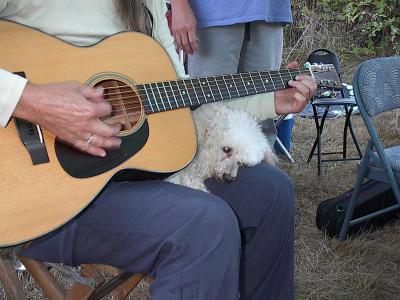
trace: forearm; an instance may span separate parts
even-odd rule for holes
[[[13,113],[18,103],[25,88],[27,81],[26,79],[19,76],[13,74],[2,69],[0,69],[0,127],[5,127]]]
[[[239,110],[243,110],[249,113],[259,120],[262,120],[276,117],[275,107],[274,100],[274,92],[268,93],[255,95],[224,102],[228,107]]]
[[[167,11],[167,8],[164,1],[157,1],[155,3],[156,9],[153,13],[161,15],[154,17],[155,22],[154,25],[153,36],[167,52],[173,64],[179,78],[185,78],[189,77],[185,74],[185,71],[182,63],[180,62],[179,57],[174,44],[174,40],[171,34],[167,23],[167,19],[164,17]]]

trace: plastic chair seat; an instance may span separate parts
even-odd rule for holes
[[[390,166],[394,172],[399,173],[400,173],[400,145],[392,147],[391,147],[384,149],[384,151],[388,160]],[[380,167],[380,165],[376,162],[373,160],[371,160],[370,163],[371,166],[376,167]],[[377,155],[377,154],[375,151],[374,153]]]

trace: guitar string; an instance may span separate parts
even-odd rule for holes
[[[186,103],[184,99],[180,100],[176,100],[183,104],[183,106],[181,107],[178,106],[174,107],[173,105],[166,103],[167,104],[162,106],[165,108],[161,107],[161,103],[158,107],[157,110],[154,111],[153,105],[148,104],[144,104],[143,106],[148,113],[152,113],[164,111],[181,108],[186,107],[189,107],[194,104],[192,103],[189,106],[189,103],[187,103],[187,98],[186,101]],[[127,107],[124,109],[114,109],[111,113],[125,112],[124,116],[125,115],[130,116],[139,114],[143,113],[141,111],[137,111],[138,108],[142,109],[142,105],[137,106]],[[204,100],[197,99],[197,101],[195,104],[204,104],[222,101],[222,99],[217,99],[213,98],[215,99],[202,99]],[[108,119],[112,119],[120,116],[114,116],[112,117],[108,117]],[[135,103],[140,102],[141,104],[140,100],[135,102],[129,102],[131,103]],[[133,113],[130,111],[134,110],[134,112]]]
[[[125,112],[125,114],[123,114],[116,116],[107,117],[101,118],[102,120],[109,119],[113,119],[126,116],[131,116],[138,115],[142,113],[142,111],[137,111],[137,109],[142,108],[142,104],[138,106],[128,107],[124,109],[118,110],[113,110],[112,113],[119,112]],[[167,103],[166,104],[166,108],[164,105],[164,109],[160,109],[157,111],[164,111],[172,109],[182,108],[184,107],[188,107],[191,105],[186,105],[185,101],[182,99],[183,100],[179,100],[186,106],[180,107],[173,107]],[[202,100],[198,99],[198,101],[194,104],[207,104],[209,103],[220,102],[215,99],[212,100],[214,101],[209,101],[209,99],[204,99]],[[143,106],[148,113],[150,113],[150,110],[154,112],[151,105],[149,104],[144,104]],[[132,101],[128,103],[137,103],[141,101],[139,101]],[[124,102],[125,105],[128,102]],[[134,110],[134,112],[130,111]],[[169,108],[167,107],[170,106]]]
[[[267,92],[261,73],[257,72],[251,73],[246,73],[247,77],[248,75],[253,82],[253,85],[248,87],[252,89],[257,93],[257,84],[262,83],[263,87],[259,86],[258,88],[262,89],[262,92]],[[208,77],[213,79],[214,82],[210,82],[207,80],[211,92],[213,92],[213,88],[217,87],[220,94],[223,96],[220,88],[224,87],[220,87],[218,82],[224,81],[225,86],[226,85],[226,81],[224,77],[222,77],[222,81],[218,75],[214,77]],[[300,74],[290,74],[291,73],[296,73],[296,71],[301,72],[299,69],[297,70],[293,70],[289,71],[289,74],[278,74],[280,76],[278,77],[282,82],[284,84],[282,80],[293,79]],[[240,92],[246,90],[246,94],[249,95],[248,91],[243,81],[248,79],[242,76],[240,78],[233,78],[233,76],[239,76],[242,74],[234,74],[225,76],[232,76],[232,80],[237,80],[241,80],[245,89],[240,89],[240,91],[236,88],[238,93],[238,97],[241,97]],[[138,98],[140,97],[135,95],[128,97],[112,98],[106,99],[110,102],[115,101],[120,101],[125,99]],[[111,112],[122,112],[122,111],[126,112],[133,109],[141,108],[143,106],[138,106],[136,107],[131,107],[120,110],[114,110]],[[175,91],[181,92],[180,86],[177,84],[178,89],[176,90],[173,89],[172,86],[168,89],[174,94],[172,96],[174,97],[177,105],[178,99],[175,98]],[[154,87],[150,86],[155,83],[149,83],[151,91],[155,97],[154,90],[157,89],[161,97],[164,97],[159,90],[159,86]],[[170,109],[175,109],[179,107],[173,108],[169,99],[168,91],[166,90],[165,86],[163,86],[165,95],[167,98],[169,103]],[[162,98],[160,103],[154,98],[156,104],[162,104],[165,110],[168,110],[168,103],[165,102],[166,106],[165,108]],[[144,104],[144,108],[149,108],[154,112],[153,106],[148,98],[149,104]],[[105,87],[105,89],[124,88],[130,87],[130,85],[123,85],[125,86],[109,87]],[[133,93],[133,91],[126,91],[122,92],[105,94],[106,95],[116,95],[125,93]],[[185,89],[190,93],[189,89],[192,88],[193,90],[196,89],[192,81],[190,82],[191,86],[188,88],[185,84]],[[144,90],[147,91],[147,89],[143,87],[143,85],[136,85],[142,87],[137,90],[142,91]],[[251,74],[257,74],[260,78],[252,78]],[[182,103],[186,106],[185,99],[184,101],[184,96],[180,95],[182,99]],[[137,103],[138,101],[129,102],[128,101],[123,104],[128,104]],[[223,92],[230,95],[228,88],[226,88],[227,92]],[[213,102],[219,101],[213,97]],[[206,97],[204,103],[209,103]],[[197,99],[199,103],[203,103],[198,99]],[[283,85],[280,89],[287,86]],[[269,78],[272,78],[271,73]],[[189,100],[191,103],[191,99],[186,99]],[[276,89],[275,86],[274,84],[274,89]],[[289,76],[289,78],[285,77]],[[245,96],[247,95],[242,95]]]
[[[189,84],[193,84],[192,81],[197,81],[197,83],[201,83],[200,80],[205,79],[207,83],[213,83],[212,81],[208,81],[208,79],[213,79],[214,83],[216,81],[224,82],[225,84],[226,79],[229,80],[233,80],[232,84],[236,80],[245,80],[247,79],[242,77],[238,78],[233,78],[233,76],[241,76],[240,72],[239,74],[225,75],[222,76],[220,75],[208,77],[203,77],[190,79],[186,79],[167,81],[163,81],[133,85],[134,86],[154,85],[168,83],[183,83],[188,82]],[[282,78],[287,79],[289,79],[284,76],[289,76],[290,79],[294,79],[295,76],[300,75],[305,75],[300,72],[299,74],[281,74],[276,76],[269,76],[270,78],[279,80]],[[260,78],[252,78],[251,74],[261,75],[258,73],[246,73],[246,76],[249,76],[251,80],[259,80],[262,82],[264,82],[263,78],[260,75]],[[103,87],[106,89],[110,89],[125,88],[131,87],[131,85],[122,85],[120,86]],[[227,77],[231,76],[232,78],[231,79],[227,78]],[[292,70],[292,73],[295,71],[297,70]],[[269,83],[270,81],[266,82]],[[295,75],[294,77],[292,76]],[[269,78],[264,78],[267,79]]]
[[[185,99],[183,95],[179,97],[183,99],[176,99],[176,96],[180,95],[169,95],[165,91],[165,98],[168,100],[158,99],[152,99],[155,101],[151,102],[148,98],[149,103],[142,105],[146,108],[150,108],[151,109],[153,105],[150,103],[156,103],[160,106],[164,105],[169,106],[172,110],[173,106],[169,103],[175,104],[175,101],[180,103],[184,105],[184,107],[189,106],[186,102],[190,102],[189,98]],[[129,97],[111,98],[105,99],[112,104],[118,104],[122,105],[137,104],[138,102],[142,103],[139,96],[134,94],[134,95]],[[193,104],[204,104],[222,101],[224,100],[222,99],[219,100],[220,96],[219,95],[217,100],[216,97],[210,98],[205,97],[201,95],[200,100],[198,96],[197,98],[192,100],[197,101]],[[244,89],[241,89],[234,93],[239,98],[256,94],[257,93],[248,93],[248,91]],[[112,110],[112,112],[121,112],[130,109],[137,109],[142,106],[132,106],[125,109],[117,110]],[[122,100],[129,99],[135,99],[136,97],[137,101],[123,101],[123,103],[118,103]],[[228,91],[223,93],[219,93],[222,97],[224,93],[227,96],[229,95]],[[265,93],[269,91],[264,89],[261,93]],[[227,97],[225,100],[232,99]],[[240,95],[241,92],[246,94]],[[175,99],[171,99],[172,96]],[[251,88],[255,90],[255,88]],[[163,95],[159,94],[163,97]],[[232,97],[233,98],[237,97]]]
[[[239,74],[233,74],[231,75],[227,75],[210,77],[205,77],[210,92],[214,92],[213,88],[217,87],[220,94],[222,95],[220,88],[225,88],[219,85],[219,82],[224,82],[224,85],[227,86],[226,78],[223,76],[231,76],[232,83],[236,85],[235,80],[239,80],[242,81],[239,87],[235,86],[238,96],[240,96],[240,92],[245,91],[249,94],[244,81],[248,80],[248,78],[244,78]],[[173,93],[172,97],[176,97],[175,92],[179,92],[182,99],[182,103],[186,106],[185,101],[181,93],[181,88],[177,82],[181,83],[186,87],[183,89],[189,92],[190,87],[194,90],[197,88],[192,81],[197,79],[187,80],[188,84],[187,86],[185,80],[170,81],[169,91]],[[267,79],[262,77],[260,72],[250,73],[245,74],[252,80],[253,85],[247,88],[253,89],[257,94],[257,84],[260,84],[259,88],[263,90],[263,92],[267,92],[264,81],[262,80]],[[123,111],[127,114],[116,116],[106,117],[101,119],[114,119],[122,117],[140,115],[142,111],[129,112],[131,110],[143,107],[141,105],[136,107],[129,107],[124,110],[112,110],[115,112]],[[296,70],[289,71],[289,74],[282,74],[278,73],[278,76],[272,76],[269,74],[270,79],[280,79],[284,85],[279,88],[285,88],[285,83],[282,81],[289,79],[294,80],[297,75],[301,75],[301,71],[298,69],[299,74],[290,74],[291,72],[295,73]],[[125,99],[138,98],[139,101],[127,101],[122,104],[130,104],[140,102],[139,96],[135,94],[133,96],[105,99],[111,103],[114,101],[120,101]],[[161,87],[154,83],[146,83],[150,86],[151,92],[155,96],[154,91],[156,88],[161,97],[163,97],[159,89]],[[157,82],[163,84],[164,92],[168,100],[170,108],[172,109],[172,105],[168,98],[169,98],[168,92],[164,84],[169,82]],[[105,90],[124,88],[131,88],[130,84],[121,86],[111,87],[104,87]],[[134,91],[124,91],[121,92],[105,94],[105,96],[126,94],[127,93],[134,93]],[[136,90],[138,91],[147,91],[146,87],[143,86],[147,84],[134,85],[137,87],[142,87]],[[199,104],[204,104],[209,103],[206,98],[202,101],[196,97]],[[146,108],[150,107],[153,112],[153,106],[151,105],[150,99],[147,99],[150,103],[142,105]],[[174,89],[171,84],[174,81],[177,85],[177,89]],[[257,74],[260,78],[253,78],[251,74]],[[223,92],[230,95],[228,87],[226,87],[227,92]],[[198,83],[199,85],[202,78],[197,78]],[[156,98],[154,97],[155,103],[159,104]],[[214,80],[209,82],[208,78],[212,78]],[[272,82],[275,91],[276,89],[275,84]],[[215,98],[212,98],[213,102],[217,102]],[[166,108],[161,98],[161,103]],[[241,76],[236,78],[233,76]],[[157,85],[154,87],[151,85]],[[164,103],[168,106],[168,103]],[[244,89],[241,88],[242,85]]]
[[[165,92],[165,99],[166,97],[167,101],[162,99],[153,99],[154,101],[149,100],[151,99],[146,99],[148,103],[144,103],[143,107],[148,111],[154,111],[154,106],[158,106],[158,111],[174,109],[193,106],[193,105],[202,104],[212,103],[235,98],[239,98],[253,95],[261,93],[265,93],[269,91],[264,89],[264,91],[257,93],[250,93],[242,88],[239,92],[234,95],[230,95],[226,92],[222,93],[216,97],[209,98],[205,97],[196,97],[196,99],[193,98],[193,103],[191,99],[180,96],[181,99],[177,99],[175,94],[171,100],[172,95],[168,95]],[[134,95],[130,97],[113,98],[105,99],[112,104],[127,105],[134,104],[143,103],[143,102],[138,95]],[[133,109],[137,109],[142,107],[142,105],[136,106],[137,105],[119,109],[113,109],[112,112],[119,112],[128,111]],[[122,100],[130,99],[134,99],[138,99],[135,101],[123,101],[123,103],[118,103]],[[159,107],[164,107],[164,109],[159,110]],[[177,105],[179,101],[182,106]],[[229,96],[224,99],[224,95]],[[239,94],[243,92],[246,94]],[[162,98],[164,95],[161,95]]]
[[[181,82],[198,80],[197,81],[204,79],[207,81],[208,78],[219,79],[224,80],[229,77],[232,77],[233,80],[242,80],[242,75],[246,76],[250,76],[251,79],[253,74],[254,75],[259,75],[261,79],[261,75],[264,75],[262,72],[250,72],[248,73],[241,73],[226,75],[219,75],[206,77],[202,77],[190,79],[186,79],[167,81],[162,81],[150,83],[146,83],[140,84],[138,85],[150,84],[165,83],[172,82],[176,82],[180,81]],[[295,74],[296,76],[298,75],[302,75],[300,69],[283,69],[281,70],[286,70],[288,71],[282,74],[268,74],[269,77],[275,79],[279,79],[283,76],[288,76],[293,77],[291,76],[293,75],[289,73],[299,72],[299,74]],[[106,87],[110,89],[117,88],[131,87],[129,86],[131,85],[121,85],[123,86],[110,87]],[[238,76],[241,78],[234,78],[234,76]],[[309,69],[304,69],[307,70]]]
[[[185,100],[191,102],[190,97],[185,99],[185,96],[181,95],[176,95],[174,92],[176,91],[181,92],[181,90],[176,90],[170,89],[170,91],[162,91],[164,92],[155,91],[163,98],[167,98],[168,102],[162,99],[153,98],[155,105],[159,104],[167,107],[165,110],[168,110],[168,106],[170,107],[169,109],[175,109],[180,106],[170,105],[178,102],[178,101],[186,107],[191,105],[186,105]],[[217,90],[222,97],[225,95],[230,97],[229,99],[238,97],[242,97],[259,93],[264,93],[269,91],[262,86],[256,87],[251,86],[248,88],[254,90],[255,93],[249,93],[247,89],[239,89],[231,92],[235,95],[232,97],[228,91]],[[137,98],[137,101],[124,101],[123,104],[135,104],[141,101],[139,95],[135,94],[127,97],[113,98],[105,99],[111,103],[119,102],[126,99],[133,99]],[[201,97],[196,96],[197,99],[192,99],[198,101],[194,104],[204,103],[218,102],[224,99],[209,98],[201,96]],[[119,112],[134,109],[140,108],[142,106],[134,106],[119,110],[114,108],[113,112]],[[146,108],[150,108],[154,113],[153,105],[150,99],[151,98],[147,98],[148,104],[142,105]],[[217,91],[216,89],[211,88],[210,91],[213,92]],[[285,88],[287,86],[282,86],[278,88],[281,89]],[[152,89],[153,96],[155,96],[153,88]],[[134,91],[130,91],[126,93],[134,93]],[[176,96],[180,96],[181,99],[177,99]],[[242,92],[246,93],[242,95],[239,94]],[[173,95],[168,94],[172,91]],[[276,90],[276,88],[271,90],[271,91]],[[260,89],[262,91],[256,91]],[[119,93],[113,93],[114,95]],[[174,99],[169,99],[172,97]],[[202,100],[198,99],[201,98]],[[189,93],[190,96],[190,90]],[[193,103],[190,104],[193,105]]]
[[[165,89],[162,93],[169,97],[168,93],[172,92],[175,97],[175,92],[180,93],[185,90],[190,92],[191,89],[197,89],[202,86],[195,86],[194,84],[190,84],[186,85],[184,89],[177,86],[177,90],[173,87],[150,87],[150,89],[143,87],[146,84],[135,85],[138,87],[143,86],[138,89],[134,89],[130,91],[124,91],[116,93],[112,93],[104,94],[104,96],[119,95],[129,93],[134,93],[136,90],[141,92],[149,90],[154,94],[154,90],[161,88]],[[266,85],[271,88],[275,85],[266,84],[259,79],[254,79],[253,85],[249,85],[248,88],[253,89],[257,92],[257,88],[263,90],[263,92],[267,92],[266,88],[265,90]],[[221,88],[227,91],[222,93],[228,93],[228,87],[221,86],[217,83],[209,82],[209,88],[205,91],[209,90],[212,92],[218,90],[219,92]],[[242,83],[241,86],[235,86],[236,89],[232,91],[233,93],[238,92],[242,92],[247,90],[246,85]],[[111,87],[104,87],[105,90],[116,88],[127,88],[132,86],[126,85],[125,86]],[[108,100],[122,100],[128,98],[133,98],[132,97],[126,97],[107,99]],[[283,80],[292,79],[292,77],[286,78],[282,77]],[[286,85],[278,87],[282,89],[286,87]],[[155,92],[161,95],[161,92],[157,91]],[[276,85],[280,85],[283,83],[277,83]],[[147,85],[153,84],[152,82]],[[224,84],[225,86],[228,84]]]

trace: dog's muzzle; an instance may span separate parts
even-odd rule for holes
[[[235,177],[228,173],[224,173],[222,176],[222,181],[226,183],[228,183],[234,181]]]

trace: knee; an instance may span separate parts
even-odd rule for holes
[[[248,178],[247,183],[251,185],[255,193],[263,195],[266,197],[274,197],[280,200],[293,202],[294,198],[294,186],[292,181],[290,177],[283,171],[277,167],[266,164],[260,164],[253,167],[248,168],[244,169],[245,173],[244,175]]]
[[[294,201],[294,185],[292,180],[288,175],[287,173],[278,168],[274,167],[272,167],[272,173],[273,173],[269,180],[270,181],[269,185],[273,186],[279,193],[281,197],[281,198],[285,198],[290,201]]]
[[[196,216],[191,223],[191,235],[196,239],[194,247],[202,248],[202,251],[221,251],[226,252],[233,251],[235,252],[240,251],[240,233],[237,219],[231,208],[221,198],[210,195],[205,199],[193,199],[198,200],[196,204]]]
[[[251,186],[251,189],[247,188],[246,190],[246,194],[240,198],[247,198],[246,206],[247,206],[246,210],[250,212],[252,216],[256,216],[252,222],[260,222],[267,217],[273,215],[279,215],[288,217],[293,215],[294,207],[294,189],[292,180],[285,172],[274,166],[263,164],[261,164],[250,168],[246,168],[244,171],[243,177],[245,177],[245,186]]]

